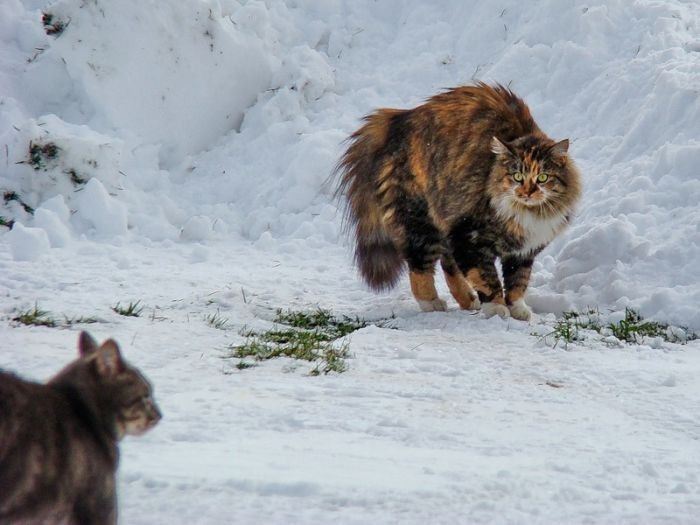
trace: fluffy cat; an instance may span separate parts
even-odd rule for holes
[[[438,297],[434,282],[434,266],[439,259],[451,294],[463,309],[482,309],[485,314],[528,320],[532,310],[523,302],[535,256],[568,225],[581,194],[580,174],[568,154],[569,140],[553,141],[538,128],[526,104],[506,87],[480,83],[475,86],[457,87],[435,96],[414,109],[381,109],[365,117],[365,124],[349,138],[350,144],[339,164],[340,181],[337,192],[348,199],[347,218],[355,233],[355,260],[366,283],[377,291],[395,286],[407,262],[412,292],[423,311],[446,310],[446,303]],[[503,281],[501,285],[495,262],[501,260]]]
[[[79,358],[68,365],[46,384],[29,382],[7,372],[0,372],[0,523],[29,524],[103,525],[116,523],[117,506],[115,477],[118,461],[118,441],[126,435],[140,435],[154,426],[162,417],[152,397],[152,388],[144,376],[123,359],[116,342],[110,339],[100,345],[85,331],[79,337]]]

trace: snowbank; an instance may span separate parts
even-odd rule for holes
[[[625,306],[639,307],[644,315],[700,329],[700,286],[696,268],[700,253],[700,5],[682,0],[485,1],[467,0],[163,0],[0,0],[0,366],[43,381],[75,355],[76,330],[89,329],[99,338],[114,337],[152,381],[165,418],[152,433],[122,442],[119,474],[120,520],[127,524],[524,522],[529,523],[697,523],[700,507],[698,424],[700,340],[682,346],[653,337],[628,346],[607,335],[551,348],[555,314],[571,308],[596,307],[618,321]],[[450,312],[419,314],[406,281],[388,294],[372,294],[356,276],[327,180],[348,136],[366,113],[379,106],[410,107],[443,88],[478,80],[508,82],[529,104],[541,127],[556,139],[567,138],[585,178],[585,197],[571,228],[537,259],[528,300],[539,315],[531,324],[464,314],[449,297]],[[351,334],[347,373],[308,378],[305,364],[279,359],[242,371],[227,356],[246,330],[270,330],[276,308],[308,310],[321,306],[338,314],[390,320],[393,328],[370,326]],[[63,329],[19,325],[9,320],[31,308],[46,310]],[[141,317],[120,316],[112,307],[139,302]]]
[[[538,122],[553,138],[572,138],[572,153],[585,175],[585,196],[572,228],[552,245],[538,261],[529,300],[542,313],[594,305],[616,309],[635,305],[645,315],[700,328],[700,287],[693,264],[700,256],[700,185],[697,168],[700,163],[700,57],[698,39],[700,8],[693,3],[602,1],[565,5],[544,0],[525,7],[513,0],[496,4],[443,1],[438,7],[418,2],[314,2],[276,3],[203,0],[154,2],[130,0],[122,2],[63,0],[50,4],[4,2],[0,80],[7,89],[0,111],[0,137],[6,148],[6,169],[0,177],[2,189],[17,192],[33,209],[58,194],[76,212],[75,194],[93,177],[125,208],[127,229],[143,239],[200,242],[241,237],[271,248],[270,240],[296,239],[321,245],[345,242],[338,235],[340,218],[325,182],[341,152],[343,139],[358,125],[361,116],[378,106],[412,106],[444,87],[480,80],[506,82],[528,101]],[[16,201],[5,203],[3,213],[32,227],[49,227],[45,213],[36,220]],[[71,237],[107,231],[78,213],[66,224]],[[38,167],[31,164],[30,146],[56,144],[60,153]],[[122,217],[108,236],[125,234]],[[39,6],[52,16],[43,25]]]

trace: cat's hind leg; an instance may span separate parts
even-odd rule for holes
[[[422,311],[426,312],[437,311],[446,311],[446,302],[439,297],[434,283],[434,270],[421,272],[410,270],[409,277],[412,292]]]
[[[400,200],[401,204],[396,210],[396,218],[403,228],[403,255],[408,264],[410,272],[409,276],[412,292],[422,311],[426,312],[446,310],[446,303],[438,295],[434,281],[435,264],[444,252],[444,243],[442,235],[432,222],[428,212],[428,205],[424,198],[413,195],[406,195]]]

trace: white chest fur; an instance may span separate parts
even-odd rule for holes
[[[550,243],[556,236],[566,225],[566,218],[559,215],[547,218],[540,218],[530,214],[522,214],[513,218],[523,227],[525,235],[525,242],[518,254],[523,256],[529,254],[535,250]]]
[[[523,233],[524,241],[522,248],[515,253],[521,256],[525,256],[530,254],[537,249],[547,245],[564,229],[567,223],[566,215],[560,214],[556,214],[549,217],[540,217],[536,214],[525,210],[515,210],[505,198],[497,204],[496,209],[499,216],[504,220],[510,220],[516,222],[521,228]]]

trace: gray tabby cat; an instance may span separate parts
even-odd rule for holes
[[[90,525],[115,524],[117,512],[115,475],[118,463],[118,441],[126,435],[140,435],[152,428],[162,417],[151,395],[152,389],[146,378],[123,359],[116,342],[110,339],[100,345],[85,331],[79,337],[79,358],[71,363],[45,385],[24,380],[12,374],[0,371],[0,523]]]

